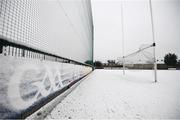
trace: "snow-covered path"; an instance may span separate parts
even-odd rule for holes
[[[71,93],[60,103],[56,106],[52,112],[45,118],[47,119],[70,118],[74,119],[97,118],[130,118],[136,119],[151,118],[173,118],[180,119],[180,71],[176,71],[160,70],[158,72],[158,83],[153,83],[153,71],[147,70],[130,70],[126,71],[126,75],[124,77],[121,70],[96,70],[91,74]]]

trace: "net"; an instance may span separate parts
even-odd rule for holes
[[[63,0],[0,0],[0,38],[5,39],[14,43],[20,43],[24,45],[50,53],[80,62],[84,62],[88,60],[92,60],[93,44],[93,26],[91,8],[90,0],[72,0],[74,1],[68,0],[69,1]],[[73,50],[73,52],[70,51]]]
[[[152,44],[143,44],[141,45],[140,45],[139,49],[136,51],[123,57],[118,58],[119,63],[123,65],[126,69],[153,69],[155,58],[154,60],[153,49],[154,45]]]

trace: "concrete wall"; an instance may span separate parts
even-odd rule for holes
[[[90,67],[79,65],[72,64],[68,63],[62,63],[46,61],[38,60],[23,58],[17,58],[9,56],[4,56],[0,55],[0,118],[12,118],[12,117],[22,113],[24,111],[31,109],[35,106],[37,107],[40,104],[44,104],[49,96],[54,94],[56,92],[61,90],[72,83],[74,81],[81,78],[86,75],[92,71],[92,68]]]

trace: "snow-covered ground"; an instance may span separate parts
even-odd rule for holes
[[[45,119],[55,119],[62,118],[60,119],[69,118],[75,119],[96,118],[114,118],[114,119],[118,118],[131,119],[129,118],[138,119],[154,119],[154,118],[158,119],[162,118],[173,119],[180,119],[180,71],[172,70],[158,70],[158,82],[154,83],[153,75],[153,71],[149,70],[127,70],[125,75],[122,74],[122,70],[96,70],[88,76],[80,85],[53,109]]]

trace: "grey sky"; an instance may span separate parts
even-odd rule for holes
[[[95,32],[94,60],[100,60],[104,61],[108,59],[117,59],[117,57],[122,56],[122,46],[121,11],[121,0],[92,0],[93,16],[94,20]],[[180,0],[152,0],[153,11],[155,28],[155,37],[157,45],[156,50],[157,58],[162,60],[166,53],[171,52],[176,53],[180,58],[180,51],[179,47],[180,43]],[[153,44],[152,40],[151,23],[150,19],[149,0],[123,0],[124,25],[125,47],[125,54],[130,53],[138,49],[141,44]]]

